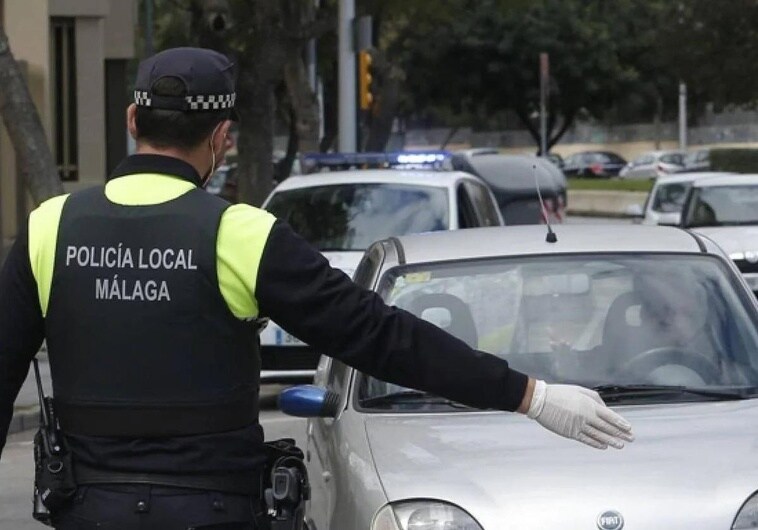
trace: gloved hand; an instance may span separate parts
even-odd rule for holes
[[[606,406],[597,392],[583,387],[570,385],[549,385],[537,379],[533,396],[527,413],[528,417],[535,420],[546,429],[565,437],[577,440],[598,449],[605,449],[609,446],[619,449],[623,448],[625,442],[632,442],[634,438],[631,432],[631,424]]]

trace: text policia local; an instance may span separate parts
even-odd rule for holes
[[[95,300],[146,301],[151,302],[171,300],[168,283],[164,280],[146,280],[137,278],[126,272],[132,270],[197,270],[197,266],[193,260],[193,249],[131,249],[120,244],[116,246],[103,247],[81,246],[66,246],[65,267],[96,268],[108,271],[108,277],[95,279]],[[119,271],[123,271],[128,278],[119,278]]]

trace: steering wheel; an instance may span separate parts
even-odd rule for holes
[[[620,368],[621,375],[634,378],[644,378],[649,375],[656,369],[665,365],[679,365],[689,368],[697,373],[706,384],[716,384],[720,379],[720,370],[714,362],[701,353],[688,349],[676,347],[657,347],[642,352],[634,356]]]

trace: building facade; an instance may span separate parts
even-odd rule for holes
[[[129,102],[127,69],[135,51],[134,33],[137,22],[138,0],[0,0],[0,14],[14,57],[21,63],[26,75],[30,92],[37,108],[66,191],[72,191],[103,182],[106,175],[127,152],[127,134],[125,124],[125,112]],[[14,238],[33,204],[16,173],[13,148],[4,127],[0,127],[0,233],[6,241]]]

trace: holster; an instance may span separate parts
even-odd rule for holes
[[[257,523],[264,530],[302,530],[304,526],[305,501],[310,498],[310,486],[304,460],[304,454],[295,444],[294,439],[282,439],[266,443],[267,461],[262,478],[263,504],[266,510],[266,516],[261,518]]]

